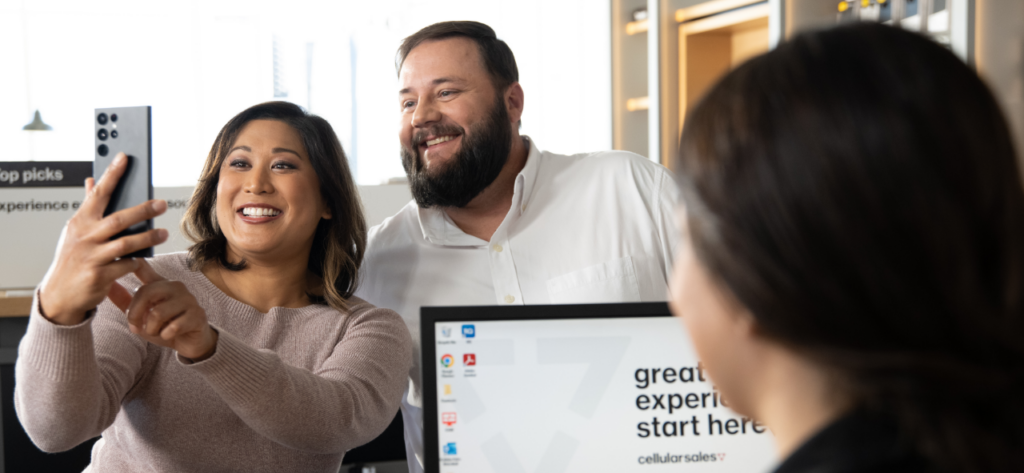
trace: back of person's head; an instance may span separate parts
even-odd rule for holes
[[[1024,404],[1018,399],[1024,390],[1024,191],[1008,128],[992,94],[975,73],[948,50],[920,35],[877,24],[857,24],[799,36],[733,70],[707,94],[686,120],[677,167],[686,202],[692,243],[699,260],[750,312],[761,334],[826,367],[856,407],[893,419],[909,444],[932,463],[950,471],[1024,472]]]

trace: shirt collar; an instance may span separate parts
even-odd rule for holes
[[[486,246],[488,242],[465,233],[457,226],[443,210],[435,207],[426,209],[418,207],[418,217],[421,230],[425,239],[431,243],[443,246]],[[527,135],[522,136],[529,144],[529,150],[526,163],[516,178],[511,208],[502,225],[506,225],[511,217],[517,217],[525,211],[530,196],[534,187],[540,164],[541,153],[533,141]]]

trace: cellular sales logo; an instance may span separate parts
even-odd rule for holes
[[[726,458],[726,453],[711,453],[698,452],[691,454],[680,454],[664,453],[666,454],[655,453],[650,455],[638,457],[638,463],[642,465],[672,464],[675,463],[697,463],[724,462]]]

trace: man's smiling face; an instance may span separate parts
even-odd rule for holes
[[[421,207],[463,207],[494,181],[507,161],[512,142],[513,122],[506,107],[504,91],[496,91],[476,44],[471,39],[456,37],[424,42],[410,52],[402,65],[399,77],[400,131],[403,164],[408,175],[413,195]]]
[[[403,145],[417,157],[417,169],[422,168],[433,174],[459,151],[472,125],[485,120],[495,103],[496,92],[476,44],[468,38],[456,37],[447,39],[424,42],[412,50],[403,62],[399,78],[401,118],[400,138]]]

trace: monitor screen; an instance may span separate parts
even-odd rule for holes
[[[569,472],[679,470],[699,472],[768,472],[776,462],[773,441],[765,426],[730,411],[696,357],[681,322],[671,316],[665,303],[547,306],[423,308],[421,322],[424,386],[425,462],[426,472]]]

